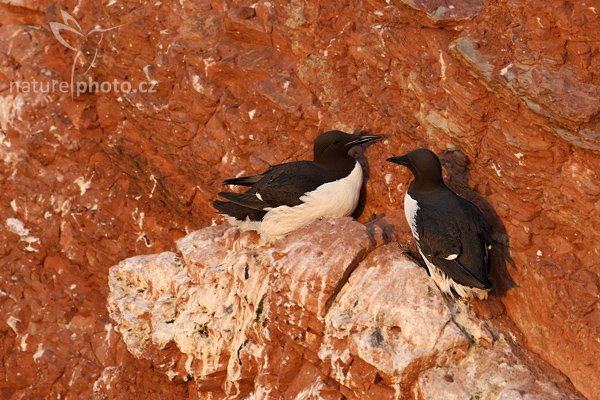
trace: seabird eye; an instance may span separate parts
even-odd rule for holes
[[[332,143],[335,144],[339,144],[340,140],[338,139],[337,139]]]

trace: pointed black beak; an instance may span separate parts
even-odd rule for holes
[[[396,157],[391,157],[387,159],[387,161],[398,164],[406,166],[408,166],[408,158],[405,156],[394,156]]]
[[[358,145],[364,144],[367,143],[381,139],[383,139],[383,136],[371,135],[364,135],[350,142],[346,143],[346,148],[349,149]]]

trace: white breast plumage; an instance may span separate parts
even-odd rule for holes
[[[316,189],[303,195],[300,199],[303,203],[294,207],[281,206],[272,209],[263,217],[260,230],[271,237],[276,237],[284,235],[309,223],[321,217],[341,217],[351,215],[358,204],[363,178],[363,172],[360,164],[356,161],[355,166],[349,175],[341,179],[323,184]]]
[[[406,192],[404,199],[404,208],[405,216],[411,230],[413,237],[418,241],[419,238],[416,224],[417,212],[420,208],[416,200],[415,200]]]

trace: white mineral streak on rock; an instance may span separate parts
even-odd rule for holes
[[[316,315],[322,322],[326,311],[326,303],[335,292],[336,286],[347,274],[349,268],[353,268],[370,246],[370,241],[367,231],[362,225],[349,223],[351,218],[342,218],[317,221],[319,228],[318,234],[301,234],[308,229],[302,229],[275,244],[272,255],[275,259],[272,266],[283,278],[274,283],[288,299],[291,307],[298,307]],[[314,231],[316,225],[312,224],[310,231]]]
[[[293,400],[307,400],[318,399],[322,398],[320,394],[321,389],[323,389],[325,385],[323,383],[319,378],[312,383],[312,385],[302,391],[295,396]]]
[[[332,369],[332,377],[338,382],[344,385],[348,386],[348,372],[345,372],[345,367],[351,359],[349,349],[346,348],[342,351],[336,350],[334,345],[332,342],[333,336],[326,334],[318,353],[318,357],[325,362],[329,362]]]
[[[326,318],[325,338],[319,355],[325,362],[327,353],[336,353],[332,350],[326,350],[330,343],[329,336],[341,340],[353,356],[359,357],[380,371],[391,377],[392,382],[401,383],[407,374],[414,374],[413,364],[430,364],[446,353],[457,347],[467,346],[468,340],[455,324],[451,323],[451,314],[442,295],[434,286],[425,271],[405,256],[397,246],[385,246],[374,251],[354,272],[332,306]],[[331,362],[334,368],[334,361],[332,357]]]
[[[168,252],[153,256],[135,257],[124,261],[111,269],[109,307],[112,318],[116,321],[130,352],[140,357],[149,345],[163,350],[169,342],[174,342],[179,350],[186,355],[185,372],[198,379],[226,370],[231,392],[234,396],[237,390],[235,383],[240,379],[241,370],[238,356],[245,354],[256,357],[261,356],[263,344],[249,343],[247,335],[250,331],[255,331],[257,337],[261,337],[263,328],[260,322],[266,317],[268,307],[261,304],[269,283],[268,275],[256,247],[249,243],[244,250],[236,252],[230,246],[234,240],[240,241],[237,230],[224,231],[222,225],[195,232],[178,241],[177,246],[184,259],[179,259],[176,254]],[[175,369],[164,372],[175,377]]]
[[[151,344],[161,349],[174,339],[175,327],[169,322],[176,317],[176,303],[186,296],[189,288],[190,278],[176,254],[171,252],[165,252],[157,255],[141,256],[126,259],[111,269],[109,276],[109,287],[108,308],[111,316],[117,323],[117,330],[121,333],[129,351],[137,357],[142,357],[145,350]]]
[[[517,356],[516,351],[502,335],[491,349],[481,346],[472,346],[467,356],[455,364],[444,366],[436,366],[424,372],[419,378],[413,392],[414,397],[427,399],[438,398],[442,392],[445,400],[456,400],[468,398],[492,398],[497,400],[520,399],[542,400],[551,399],[578,399],[576,395],[567,392],[558,385],[546,379],[539,380],[531,366],[526,366],[521,358],[523,354]]]
[[[150,359],[170,379],[196,382],[218,390],[202,398],[289,399],[320,398],[323,392],[340,393],[340,385],[359,398],[401,399],[406,398],[445,399],[483,398],[498,399],[577,399],[576,394],[552,382],[523,349],[476,317],[466,303],[449,301],[443,296],[424,270],[407,257],[395,242],[372,249],[377,240],[370,237],[365,227],[348,218],[319,220],[272,244],[261,244],[258,235],[225,225],[216,225],[191,233],[177,242],[179,256],[171,252],[127,259],[110,269],[108,306],[110,313],[130,352],[136,356]],[[111,384],[103,375],[96,386]],[[289,376],[283,387],[278,383],[281,375]]]
[[[20,240],[27,243],[25,250],[29,252],[38,252],[38,250],[31,245],[35,243],[39,244],[40,242],[39,238],[29,235],[30,231],[19,219],[15,218],[6,218],[6,225],[9,231],[20,236]]]
[[[97,397],[101,398],[103,396],[101,394],[104,388],[105,391],[110,390],[113,383],[118,382],[118,380],[122,374],[122,367],[118,366],[107,366],[102,372],[99,378],[94,382],[93,387],[93,392]]]

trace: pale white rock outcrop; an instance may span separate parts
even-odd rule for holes
[[[186,381],[192,379],[194,396],[200,398],[297,399],[354,399],[522,399],[561,399],[580,398],[564,378],[510,339],[511,335],[494,327],[491,322],[478,320],[465,303],[451,301],[442,295],[423,269],[394,243],[384,243],[375,226],[366,227],[348,218],[319,220],[271,244],[262,244],[256,234],[225,225],[218,225],[193,232],[177,242],[177,251],[127,259],[110,269],[108,309],[130,352],[139,358],[146,358],[171,379]]]

